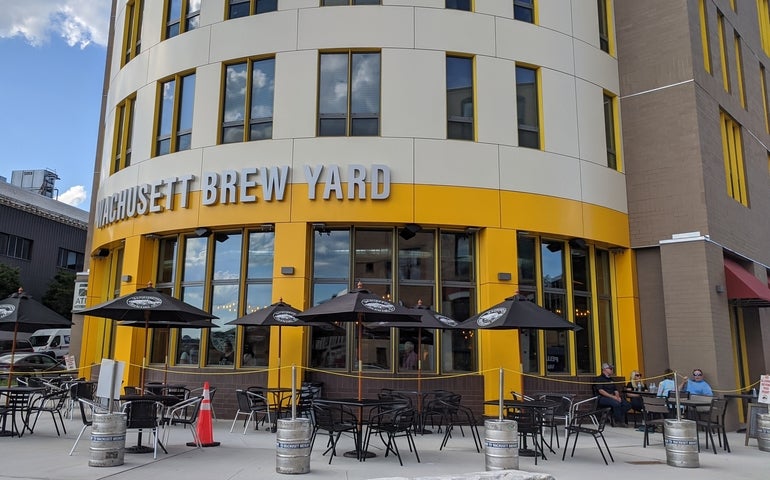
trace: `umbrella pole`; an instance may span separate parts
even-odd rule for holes
[[[422,327],[418,327],[418,346],[417,350],[418,354],[417,370],[418,368],[417,377],[417,402],[418,412],[422,411],[421,379],[422,365],[422,350],[421,345],[422,331]],[[434,338],[434,345],[436,343]]]
[[[504,372],[502,366],[499,369],[499,403],[498,407],[499,411],[499,421],[502,422],[503,418],[503,408],[504,402],[503,393],[504,387],[503,389],[504,379]]]
[[[283,326],[279,325],[278,348],[278,359],[277,357],[278,373],[277,386],[280,390],[281,384],[281,377],[282,371],[281,367],[282,367],[281,363],[282,347],[282,327]],[[294,383],[294,379],[292,377],[292,383]]]
[[[13,375],[16,345],[17,338],[18,320],[14,324],[13,340],[11,350],[11,359],[8,377],[7,386],[10,387],[12,383]]]
[[[362,397],[362,325],[361,318],[362,314],[359,313],[357,322],[358,338],[358,353],[357,357],[358,367],[358,400],[361,401]]]

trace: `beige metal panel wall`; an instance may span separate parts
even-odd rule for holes
[[[600,165],[590,162],[581,162],[580,167],[580,183],[582,195],[581,200],[587,203],[604,206],[625,213],[627,212],[626,180],[625,175],[613,169],[607,168],[606,165]]]
[[[580,161],[574,157],[559,155],[526,148],[513,148],[500,146],[500,188],[506,190],[536,193],[550,196],[575,200],[580,200],[582,196],[579,182],[575,181],[580,175]]]
[[[287,52],[276,55],[276,63],[273,117],[273,139],[314,137],[316,132],[317,90],[318,66],[318,52],[314,50]]]
[[[381,59],[381,119],[380,134],[384,136],[446,139],[446,92],[445,53],[440,51],[395,49],[383,49]]]
[[[574,20],[571,12],[573,0],[550,0],[546,1],[541,1],[537,2],[537,6],[539,19],[539,25],[547,29],[556,31],[571,36],[573,31],[573,25]],[[579,4],[584,6],[583,3],[578,0]],[[507,4],[512,2],[503,2]]]
[[[164,41],[149,50],[148,81],[160,79],[185,71],[193,69],[197,66],[206,64],[209,60],[209,49],[211,42],[211,28],[205,27],[187,32]]]
[[[462,11],[442,9],[414,9],[415,44],[415,48],[428,49],[434,49],[471,54],[495,56],[495,36],[494,16],[472,15]]]
[[[193,112],[193,120],[191,140],[191,149],[200,148],[216,144],[221,123],[220,102],[220,97],[217,93],[220,89],[222,74],[222,66],[218,63],[199,66],[195,72],[195,88]]]
[[[219,62],[251,56],[270,54],[296,49],[297,39],[297,11],[272,12],[268,14],[248,16],[219,23],[205,29],[211,29],[211,44],[204,53],[209,53],[208,61]],[[189,32],[179,36],[183,37],[193,32]]]
[[[513,18],[513,1],[487,0],[475,0],[474,5],[474,11],[478,13],[509,18]]]
[[[516,96],[516,77],[515,66],[513,62],[478,55],[476,59],[476,77],[477,81],[475,86],[476,96],[476,120],[477,141],[484,143],[493,143],[505,145],[517,145]]]
[[[542,110],[541,115],[544,140],[543,147],[545,151],[577,158],[579,153],[577,103],[574,77],[554,70],[541,69],[541,88]]]
[[[496,33],[496,52],[498,57],[526,63],[563,72],[571,75],[574,70],[573,43],[570,37],[560,32],[549,30],[519,21],[498,18],[495,23]]]
[[[257,168],[265,166],[274,166],[291,165],[292,160],[293,142],[288,139],[267,141],[234,143],[220,146],[215,149],[203,149],[202,160],[202,172],[221,172],[228,169],[239,171],[243,168]]]
[[[570,2],[572,21],[572,34],[577,41],[583,42],[599,50],[598,17],[597,2],[591,1],[587,2],[578,0]],[[546,2],[538,2],[541,4]],[[566,10],[563,14],[567,14]]]
[[[408,48],[414,47],[414,10],[406,7],[354,8],[343,8],[326,7],[313,9],[304,9],[299,11],[299,32],[298,49],[319,48],[339,48],[343,45],[347,48],[395,47]]]
[[[613,57],[608,55],[604,52],[580,42],[574,42],[574,52],[575,74],[579,78],[598,85],[616,95],[619,93],[618,74],[618,61]]]
[[[496,189],[499,185],[498,157],[497,152],[498,146],[458,140],[441,141],[416,139],[414,147],[415,151],[415,183],[434,185],[469,186]]]
[[[579,157],[583,160],[606,166],[607,162],[607,157],[605,137],[605,126],[603,106],[603,89],[597,85],[580,79],[576,79],[577,112],[579,129],[578,133],[580,153]]]

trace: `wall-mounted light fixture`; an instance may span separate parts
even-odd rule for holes
[[[472,235],[480,231],[482,229],[478,227],[467,227],[464,231],[466,235]]]
[[[717,284],[716,286],[715,284],[715,289],[716,293],[720,294],[725,292],[724,286]]]
[[[325,223],[311,223],[312,227],[314,231],[318,232],[319,235],[325,234],[329,235],[330,233]]]
[[[226,234],[224,233],[218,233],[214,234],[215,241],[222,243],[226,241],[230,237]]]
[[[497,277],[499,282],[500,281],[508,281],[512,280],[512,274],[509,272],[498,272]]]
[[[121,277],[121,281],[127,283],[132,281],[132,276],[130,275],[122,275]]]
[[[406,240],[413,238],[422,228],[420,225],[412,223],[407,223],[399,232],[399,236]]]
[[[261,227],[261,231],[266,232],[273,232],[275,227],[273,223],[263,223],[265,224],[261,224],[260,229]]]
[[[210,229],[206,227],[199,227],[194,230],[195,235],[198,237],[206,237],[210,235],[212,233]]]
[[[295,271],[294,267],[290,266],[282,266],[280,269],[280,273],[283,275],[294,275]]]
[[[569,246],[573,249],[585,250],[587,246],[587,245],[584,239],[580,238],[574,238],[569,240]]]
[[[625,249],[620,247],[613,247],[608,249],[608,251],[612,254],[620,254],[624,253]]]
[[[94,252],[93,257],[103,258],[109,256],[110,251],[106,248],[101,248]]]

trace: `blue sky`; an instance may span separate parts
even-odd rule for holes
[[[0,0],[0,113],[0,175],[10,180],[12,171],[26,169],[52,169],[61,178],[56,183],[59,200],[85,210],[89,210],[98,129],[110,8],[110,0]]]

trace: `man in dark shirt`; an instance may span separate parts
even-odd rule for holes
[[[612,378],[614,370],[614,366],[607,363],[602,363],[602,374],[597,377],[594,381],[594,390],[598,398],[597,404],[601,407],[611,407],[613,411],[614,421],[614,426],[625,426],[625,414],[631,408],[631,404],[624,399],[614,382]]]

